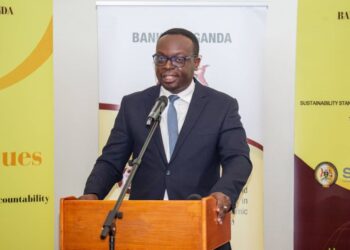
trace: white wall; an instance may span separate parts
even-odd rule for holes
[[[71,195],[79,196],[83,191],[86,179],[97,157],[98,145],[98,89],[96,7],[96,0],[54,0],[54,64],[55,86],[55,190],[56,242],[55,249],[58,249],[58,222],[59,198]],[[267,32],[267,46],[265,66],[264,101],[264,126],[265,188],[264,192],[265,204],[265,250],[293,249],[293,162],[294,84],[296,17],[297,0],[270,0],[269,5],[269,16]],[[225,1],[229,2],[244,2],[242,1]],[[259,2],[246,0],[245,2]]]
[[[54,70],[55,92],[55,202],[55,249],[58,249],[58,215],[60,198],[72,195],[79,196],[82,192],[88,175],[97,156],[98,146],[98,91],[97,58],[96,17],[94,0],[54,0]]]
[[[294,171],[293,158],[294,152],[293,148],[294,140],[294,91],[295,69],[295,49],[296,29],[297,7],[297,0],[276,0],[270,2],[270,6],[267,35],[267,51],[265,64],[264,107],[265,111],[264,118],[264,151],[265,177],[264,175],[265,189],[264,201],[265,207],[264,213],[265,227],[265,250],[293,249],[293,203]]]

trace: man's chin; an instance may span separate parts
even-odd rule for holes
[[[175,82],[162,82],[161,85],[167,90],[171,92],[176,92],[176,91],[178,87],[177,83]]]

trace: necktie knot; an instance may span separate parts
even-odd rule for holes
[[[170,95],[168,98],[171,103],[174,104],[174,103],[178,98],[179,100],[179,96],[175,95]]]

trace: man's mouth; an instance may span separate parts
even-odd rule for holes
[[[174,82],[178,77],[176,75],[170,74],[163,74],[162,78],[164,82]]]

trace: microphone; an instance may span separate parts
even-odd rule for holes
[[[148,116],[146,124],[147,126],[151,126],[154,121],[159,119],[160,116],[166,106],[167,106],[168,102],[168,98],[165,96],[160,96],[156,101],[151,111]]]
[[[201,200],[202,198],[202,196],[198,194],[192,194],[188,196],[187,199],[188,200]]]

